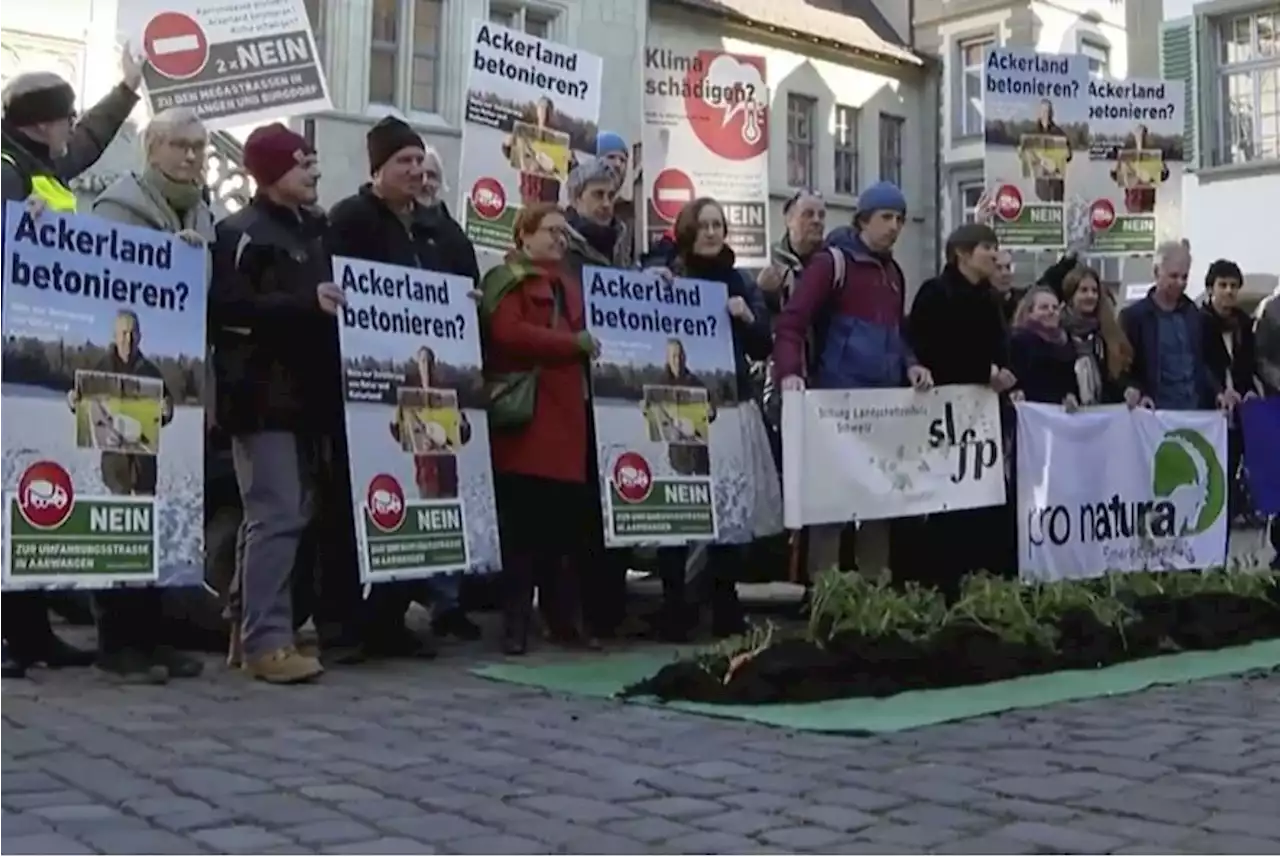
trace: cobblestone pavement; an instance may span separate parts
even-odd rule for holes
[[[736,853],[1280,853],[1280,674],[1210,682],[947,725],[886,737],[812,736],[605,701],[567,699],[470,677],[463,670],[476,656],[453,649],[435,664],[362,666],[332,671],[316,686],[272,689],[211,666],[209,676],[160,688],[110,687],[87,671],[37,674],[35,682],[5,682],[3,690],[3,853],[296,853],[365,854]]]

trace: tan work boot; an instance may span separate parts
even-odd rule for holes
[[[293,684],[305,682],[315,678],[323,673],[323,667],[318,659],[300,654],[294,647],[286,647],[256,658],[247,658],[244,663],[244,670],[254,678],[274,684]]]
[[[320,652],[319,642],[314,635],[303,631],[295,632],[294,641],[294,647],[298,653],[306,657],[319,658]]]
[[[243,651],[243,639],[241,623],[237,622],[230,623],[228,652],[226,660],[228,668],[237,669],[243,665],[244,658]]]

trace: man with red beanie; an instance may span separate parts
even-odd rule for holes
[[[320,175],[314,150],[304,138],[279,123],[254,129],[244,145],[244,164],[259,187],[250,205],[217,224],[210,292],[210,320],[214,344],[215,406],[219,425],[232,436],[234,463],[244,509],[236,584],[240,606],[238,621],[233,621],[230,661],[265,682],[288,684],[310,680],[323,672],[320,661],[295,649],[290,580],[318,487],[313,476],[333,454],[334,442],[344,431],[336,316],[345,300],[341,288],[332,282],[331,261],[324,245],[327,221],[313,210]]]

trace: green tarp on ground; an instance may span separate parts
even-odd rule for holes
[[[736,719],[796,730],[822,732],[892,732],[1007,711],[1138,691],[1152,686],[1176,684],[1280,666],[1280,640],[1268,640],[1244,646],[1212,651],[1175,654],[1129,662],[1097,670],[1060,672],[974,686],[907,692],[888,698],[851,698],[812,703],[741,706],[680,702],[665,703],[667,708],[724,718]],[[486,665],[472,670],[477,676],[569,694],[601,698],[611,698],[628,685],[652,675],[676,656],[671,650],[649,650],[615,654],[592,654],[565,661],[514,660]],[[654,699],[636,699],[635,703],[659,705]]]

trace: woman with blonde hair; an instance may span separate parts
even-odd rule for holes
[[[1051,288],[1037,285],[1022,298],[1015,313],[1010,344],[1010,368],[1019,383],[1012,395],[1016,400],[1049,404],[1062,404],[1070,413],[1080,406],[1079,386],[1074,369],[1076,358],[1074,345],[1061,324],[1061,304]]]
[[[1061,324],[1075,346],[1077,358],[1075,368],[1082,405],[1124,403],[1136,407],[1141,397],[1129,380],[1129,373],[1133,360],[1133,349],[1121,327],[1113,299],[1097,272],[1085,266],[1075,266],[1063,279],[1062,291],[1064,302]]]

